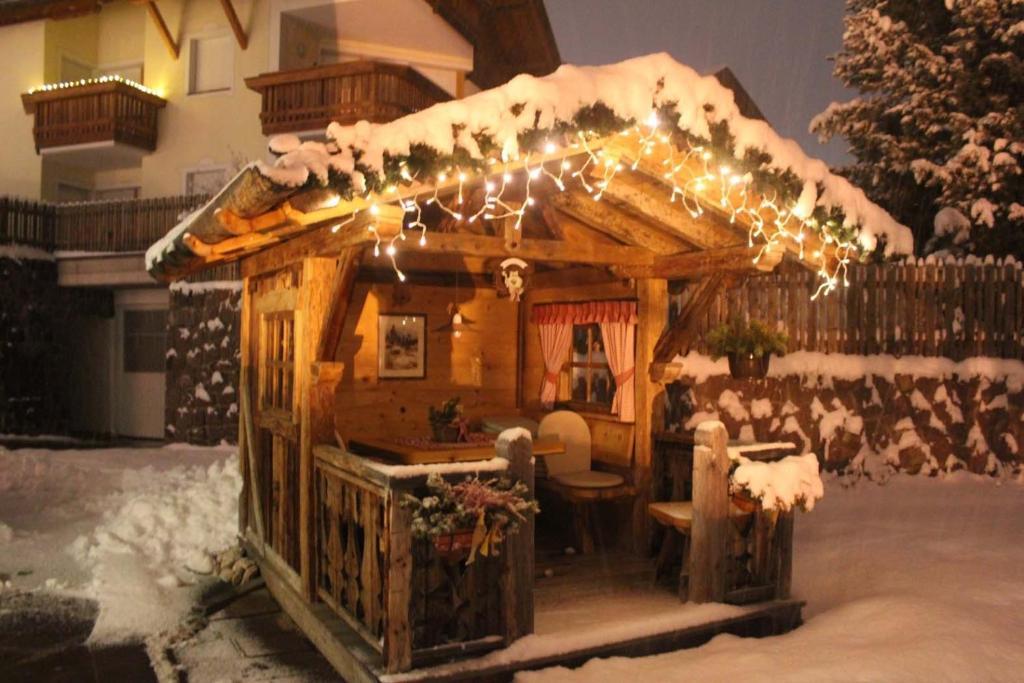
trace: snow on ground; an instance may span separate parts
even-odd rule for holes
[[[233,544],[237,525],[237,499],[240,483],[234,447],[206,449],[169,447],[83,450],[0,450],[0,574],[7,576],[0,589],[48,590],[97,599],[101,609],[91,638],[95,643],[139,638],[175,626],[192,605],[199,572],[210,569],[208,555]]]
[[[834,480],[828,482],[826,494],[810,514],[798,514],[793,596],[807,601],[804,625],[788,635],[758,640],[721,635],[702,647],[638,659],[617,658],[593,660],[575,671],[559,668],[518,675],[517,682],[534,683],[628,680],[671,681],[1020,681],[1024,658],[1019,634],[1024,630],[1024,583],[1020,579],[1024,556],[1024,485],[960,473],[940,479],[899,475],[883,486],[865,482],[847,490]]]

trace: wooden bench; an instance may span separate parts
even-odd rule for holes
[[[656,562],[655,575],[656,580],[665,574],[672,564],[678,547],[681,543],[681,566],[679,576],[678,592],[681,601],[686,601],[688,594],[688,582],[689,542],[693,520],[693,501],[674,501],[648,504],[648,512],[654,520],[666,527],[666,534],[661,546]],[[730,517],[737,520],[744,519],[752,514],[741,509],[734,505],[730,505]]]

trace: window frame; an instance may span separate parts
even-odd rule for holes
[[[188,38],[187,47],[188,61],[186,75],[186,96],[191,97],[198,97],[224,95],[231,95],[235,87],[236,71],[235,43],[231,34],[222,32],[192,35]],[[227,87],[210,90],[196,90],[196,78],[198,73],[199,63],[197,56],[199,44],[204,41],[219,40],[227,40],[229,47],[229,77]]]
[[[592,361],[593,346],[594,340],[593,331],[597,330],[600,335],[600,326],[596,323],[573,323],[573,328],[568,360],[565,365],[569,376],[569,399],[557,402],[559,406],[582,412],[605,414],[611,414],[616,387],[614,375],[608,362],[596,363]],[[585,368],[587,380],[587,397],[592,395],[593,370],[606,370],[609,379],[609,394],[607,403],[598,402],[573,398],[573,368]],[[583,362],[574,360],[575,343],[577,328],[587,328],[587,360]],[[607,360],[607,352],[602,334],[600,339]]]

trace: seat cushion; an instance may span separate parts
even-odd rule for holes
[[[578,488],[596,489],[611,488],[622,485],[625,481],[623,477],[617,474],[592,470],[556,474],[552,479],[563,486]]]

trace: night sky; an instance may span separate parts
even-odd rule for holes
[[[843,0],[544,0],[564,63],[605,64],[634,56],[664,51],[703,74],[728,65],[779,133],[796,139],[808,154],[835,164],[847,159],[842,139],[823,146],[807,130],[810,120],[832,101],[847,99],[853,94],[831,75],[832,65],[826,58],[841,49]]]

